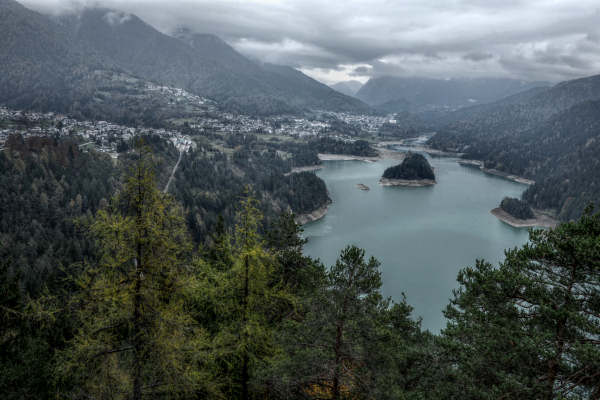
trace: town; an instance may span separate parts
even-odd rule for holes
[[[194,144],[190,137],[178,131],[160,128],[130,127],[104,121],[81,121],[69,118],[63,114],[30,112],[0,108],[0,150],[2,150],[5,142],[9,135],[18,134],[24,137],[37,136],[57,136],[61,137],[70,136],[80,137],[84,142],[80,146],[84,148],[92,147],[98,151],[110,154],[115,159],[121,149],[125,148],[128,141],[136,135],[157,135],[171,141],[178,150],[184,152],[189,150]]]
[[[126,146],[130,139],[137,135],[157,135],[171,141],[182,152],[196,146],[190,135],[217,134],[224,135],[247,134],[262,134],[301,137],[333,136],[346,141],[352,141],[355,136],[376,134],[383,124],[396,124],[393,115],[356,115],[342,112],[316,111],[307,116],[281,115],[262,117],[221,111],[213,101],[190,93],[182,89],[148,84],[146,90],[159,94],[172,105],[183,104],[192,104],[202,107],[202,112],[198,112],[191,118],[186,118],[175,121],[167,121],[168,128],[133,127],[105,121],[78,120],[62,114],[50,112],[46,113],[10,109],[5,107],[0,107],[0,151],[9,135],[18,133],[24,137],[35,136],[78,136],[84,142],[81,147],[90,146],[115,158]]]

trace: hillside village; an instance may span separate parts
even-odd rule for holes
[[[160,128],[130,127],[103,121],[81,121],[69,118],[63,114],[30,112],[0,108],[0,150],[4,148],[4,144],[10,134],[18,134],[26,138],[32,136],[78,136],[85,142],[81,146],[94,148],[100,152],[108,153],[115,158],[119,150],[132,138],[137,135],[155,135],[160,136],[170,141],[181,151],[187,151],[195,145],[189,136],[185,135],[178,131]]]
[[[281,115],[266,117],[252,116],[220,111],[215,101],[192,94],[182,89],[148,83],[145,90],[160,96],[171,105],[193,105],[202,107],[202,112],[193,117],[169,122],[170,129],[135,126],[128,126],[106,121],[77,120],[65,115],[51,112],[45,113],[10,109],[5,107],[0,107],[0,150],[10,134],[19,134],[25,137],[58,135],[62,136],[75,135],[81,137],[86,143],[99,151],[112,154],[115,158],[121,147],[136,135],[157,135],[172,141],[180,150],[189,148],[195,144],[188,133],[199,134],[265,134],[298,137],[332,136],[345,141],[352,141],[356,133],[374,135],[383,124],[397,123],[392,116],[368,115],[357,115],[343,112],[315,111],[309,118],[290,115]],[[349,128],[346,133],[344,127]]]

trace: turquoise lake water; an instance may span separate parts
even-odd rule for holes
[[[365,249],[368,256],[374,255],[382,264],[383,295],[398,299],[404,291],[409,303],[415,308],[414,317],[423,317],[423,327],[436,332],[446,325],[442,313],[457,285],[456,280],[457,273],[461,268],[474,265],[476,259],[482,258],[496,264],[504,258],[504,249],[522,245],[528,240],[527,229],[517,229],[504,224],[491,214],[490,210],[498,206],[504,196],[519,197],[527,186],[486,174],[476,169],[461,166],[452,158],[428,158],[435,171],[438,182],[435,186],[418,188],[396,187],[382,187],[377,182],[386,168],[399,162],[394,160],[383,160],[371,163],[359,161],[327,161],[324,168],[316,173],[326,182],[333,203],[323,219],[304,225],[304,233],[309,241],[304,249],[307,254],[319,258],[328,266],[334,263],[341,249],[348,244],[354,244]],[[362,191],[355,186],[360,183],[370,186],[370,191]]]

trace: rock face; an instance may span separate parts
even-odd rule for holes
[[[401,164],[389,168],[385,170],[379,184],[386,186],[429,186],[435,184],[435,175],[432,168],[426,158],[420,154],[409,152]]]

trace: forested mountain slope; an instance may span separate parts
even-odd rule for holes
[[[348,81],[343,81],[330,85],[330,87],[339,92],[345,94],[349,96],[355,96],[360,89],[363,85],[363,83],[359,81],[355,80],[350,80]]]
[[[210,35],[196,35],[182,30],[174,37],[163,34],[133,15],[113,10],[91,8],[74,15],[51,18],[29,10],[13,0],[1,0],[0,5],[1,36],[0,43],[0,101],[15,107],[35,107],[60,111],[81,108],[80,103],[90,102],[98,88],[116,82],[112,75],[98,81],[98,71],[118,72],[145,80],[185,89],[193,93],[216,100],[226,109],[239,112],[264,114],[297,113],[311,109],[322,109],[338,111],[369,112],[369,107],[358,100],[341,94],[293,69],[279,66],[264,66],[247,59],[217,37]],[[127,80],[127,76],[116,79]]]
[[[65,109],[76,99],[77,92],[86,92],[85,82],[94,69],[108,69],[110,64],[72,39],[66,29],[50,21],[48,17],[30,10],[13,0],[0,0],[0,101],[14,107],[27,107],[45,109],[53,108]],[[84,85],[75,91],[75,83]]]
[[[372,78],[356,93],[356,97],[373,106],[391,112],[411,111],[417,112],[435,109],[442,110],[446,109],[450,110],[475,104],[491,102],[516,93],[544,84],[543,82],[533,83],[510,79],[491,78],[469,79],[443,79],[421,78],[407,78],[388,76]]]
[[[452,142],[445,139],[447,132],[466,139],[461,142],[460,140],[455,143],[460,146],[474,136],[481,136],[496,137],[506,135],[513,135],[534,127],[555,115],[585,101],[600,100],[600,75],[563,82],[550,88],[535,88],[486,105],[459,110],[445,117],[448,124],[440,129],[441,134],[432,141],[433,144],[449,146]]]
[[[586,205],[600,198],[600,176],[598,172],[598,143],[600,139],[600,75],[564,82],[546,90],[535,89],[489,105],[458,111],[454,121],[447,124],[429,141],[432,146],[440,149],[453,150],[465,153],[464,157],[484,161],[487,168],[492,168],[533,179],[537,182],[525,193],[524,198],[535,207],[555,210],[561,219],[570,219],[580,216]]]

